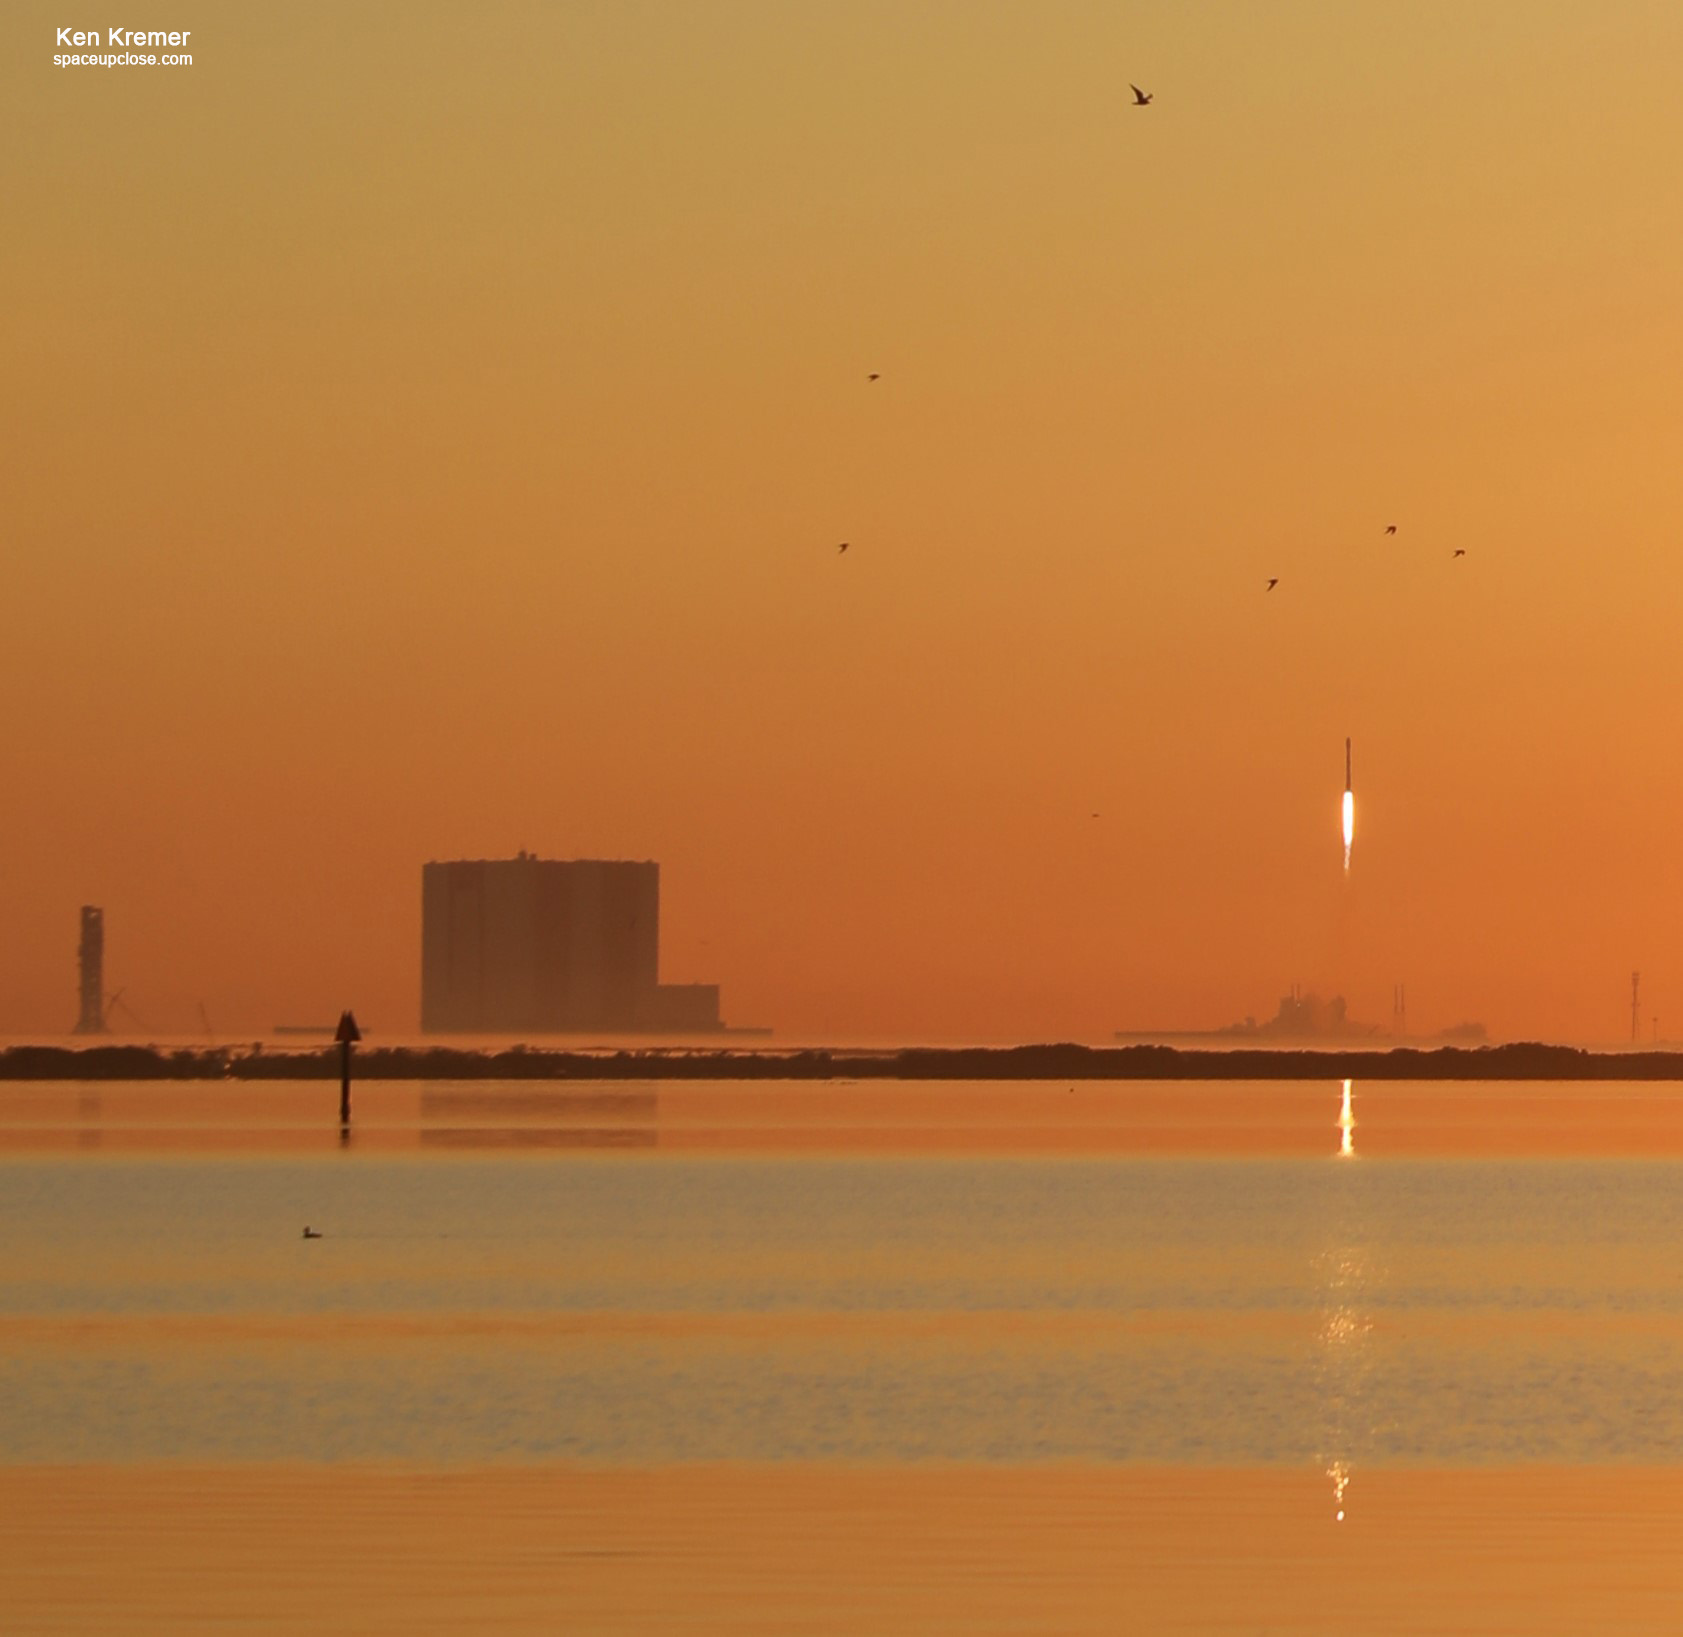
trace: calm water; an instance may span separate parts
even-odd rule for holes
[[[205,1533],[182,1524],[140,1598],[131,1583],[84,1607],[74,1593],[78,1555],[108,1557],[135,1525],[100,1517],[101,1494],[163,1511],[239,1478],[242,1496],[217,1507],[222,1556],[250,1548],[286,1486],[372,1482],[392,1549],[473,1525],[423,1502],[439,1483],[490,1485],[476,1506],[506,1548],[531,1505],[601,1528],[615,1505],[670,1587],[694,1506],[735,1517],[733,1551],[801,1508],[837,1552],[920,1483],[939,1491],[898,1533],[902,1552],[931,1512],[957,1519],[997,1487],[1025,1566],[1037,1517],[1062,1553],[1111,1518],[1054,1578],[1073,1585],[1134,1541],[1139,1608],[1161,1629],[1257,1629],[1255,1617],[1309,1630],[1326,1614],[1306,1586],[1377,1514],[1391,1515],[1391,1567],[1424,1553],[1446,1505],[1470,1483],[1515,1486],[1489,1550],[1458,1570],[1473,1592],[1409,1612],[1446,1629],[1572,1629],[1560,1591],[1519,1621],[1498,1569],[1531,1552],[1543,1581],[1575,1553],[1594,1555],[1574,1618],[1663,1630],[1683,1591],[1662,1532],[1648,1558],[1625,1526],[1617,1566],[1589,1544],[1644,1482],[1650,1520],[1683,1485],[1683,1097],[1668,1087],[1170,1086],[492,1086],[362,1087],[349,1144],[331,1126],[336,1087],[0,1087],[0,1450],[10,1488],[54,1524],[0,1567],[0,1589],[37,1630],[168,1623],[204,1593]],[[829,1630],[954,1618],[998,1544],[981,1516],[902,1564],[903,1600],[866,1608],[770,1563],[717,1591],[720,1630],[744,1601]],[[621,1541],[622,1569],[573,1620],[611,1630],[702,1622],[703,1594],[664,1603]],[[1204,1538],[1198,1520],[1226,1507],[1240,1531],[1287,1506],[1295,1531],[1261,1579]],[[490,1620],[493,1576],[481,1559],[455,1582],[451,1618]],[[497,1617],[536,1630],[559,1616],[563,1573]],[[362,1619],[404,1593],[350,1578]],[[1179,1562],[1189,1587],[1154,1604],[1146,1581]],[[1097,1602],[1064,1611],[1050,1630],[1115,1621]],[[821,1496],[860,1489],[858,1506],[832,1516],[790,1494]],[[1515,1535],[1514,1517],[1544,1492],[1559,1500]],[[1306,1591],[1273,1583],[1299,1560]],[[670,1485],[701,1486],[686,1508]]]

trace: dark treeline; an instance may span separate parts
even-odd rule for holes
[[[1366,1080],[1683,1080],[1683,1052],[1600,1052],[1530,1042],[1499,1046],[1341,1050],[1247,1049],[1216,1051],[1141,1044],[1106,1049],[1059,1043],[1005,1048],[913,1048],[891,1052],[643,1049],[597,1052],[525,1047],[488,1051],[443,1047],[367,1048],[356,1052],[356,1079],[446,1080],[763,1079],[767,1080],[888,1079],[923,1080],[1259,1080],[1348,1078]],[[170,1050],[141,1046],[100,1045],[87,1047],[19,1046],[0,1051],[0,1080],[274,1080],[334,1078],[339,1072],[338,1048],[280,1052],[206,1047]]]

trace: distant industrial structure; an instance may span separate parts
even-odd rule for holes
[[[1350,1020],[1342,995],[1325,1000],[1293,984],[1288,994],[1281,998],[1275,1016],[1260,1021],[1253,1016],[1218,1029],[1145,1032],[1116,1030],[1115,1039],[1126,1042],[1248,1044],[1339,1042],[1362,1040],[1418,1043],[1423,1040],[1466,1045],[1483,1044],[1488,1038],[1483,1023],[1462,1022],[1428,1036],[1412,1037],[1408,1034],[1406,989],[1401,985],[1393,986],[1392,1034],[1384,1037],[1377,1026]]]
[[[595,860],[547,861],[522,852],[512,860],[429,862],[422,867],[422,1030],[429,1033],[709,1033],[721,1030],[719,988],[715,985],[658,982],[659,864]]]
[[[1281,999],[1275,1017],[1260,1021],[1252,1017],[1213,1032],[1214,1036],[1293,1040],[1343,1039],[1375,1036],[1378,1032],[1374,1026],[1356,1023],[1349,1019],[1345,999],[1339,995],[1325,1001],[1293,984],[1289,994]]]
[[[84,905],[80,912],[80,940],[78,950],[79,980],[79,1016],[74,1028],[76,1034],[103,1034],[107,1032],[103,969],[104,942],[103,909]]]
[[[1289,993],[1280,1000],[1276,1016],[1260,1021],[1253,1016],[1218,1029],[1162,1031],[1115,1031],[1116,1040],[1131,1042],[1203,1042],[1227,1043],[1256,1041],[1263,1043],[1373,1038],[1379,1033],[1374,1027],[1349,1020],[1344,997],[1336,995],[1328,1001],[1293,984]]]

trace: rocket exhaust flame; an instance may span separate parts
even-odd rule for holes
[[[1341,814],[1345,873],[1349,871],[1354,829],[1354,807],[1351,768],[1351,739],[1346,739],[1346,788],[1343,794]]]

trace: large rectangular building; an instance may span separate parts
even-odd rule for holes
[[[658,980],[659,866],[653,862],[542,860],[524,853],[511,860],[431,862],[422,867],[422,1029],[426,1032],[518,1033],[577,1032],[710,1032],[719,1029],[719,991],[712,985],[661,985]]]

